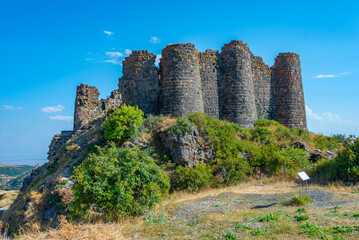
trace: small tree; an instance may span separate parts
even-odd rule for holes
[[[170,185],[169,178],[165,172],[155,164],[154,160],[144,151],[128,148],[117,148],[113,145],[107,148],[99,148],[99,153],[95,154],[90,154],[88,158],[74,170],[75,182],[72,188],[74,196],[74,200],[72,204],[72,209],[74,216],[80,216],[86,214],[91,207],[95,211],[103,213],[111,219],[115,219],[125,215],[137,215],[142,214],[147,210],[151,208],[158,202],[168,193]]]
[[[105,139],[115,141],[119,141],[123,142],[132,136],[137,132],[143,121],[143,112],[137,107],[128,106],[124,104],[112,114],[110,116],[103,124],[105,126],[104,135]]]

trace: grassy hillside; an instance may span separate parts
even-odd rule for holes
[[[29,171],[33,168],[33,166],[23,165],[8,165],[0,164],[0,177],[17,177],[17,176]]]
[[[329,184],[334,182],[357,183],[359,179],[359,166],[357,148],[359,140],[352,138],[344,139],[325,136],[288,128],[270,120],[258,120],[253,128],[249,129],[199,113],[191,114],[186,118],[173,118],[162,116],[150,116],[144,119],[138,110],[125,107],[114,112],[108,119],[104,116],[91,122],[89,128],[78,132],[64,145],[50,161],[36,170],[15,202],[2,218],[10,228],[10,232],[15,232],[21,227],[30,231],[49,226],[55,227],[62,223],[69,221],[64,227],[74,231],[88,231],[88,225],[83,227],[75,225],[84,221],[97,222],[114,222],[112,227],[122,229],[123,222],[128,226],[119,231],[128,237],[137,232],[146,239],[168,238],[173,239],[191,238],[191,234],[201,239],[230,239],[231,234],[248,237],[259,236],[265,238],[278,235],[280,239],[285,239],[291,230],[299,237],[310,238],[310,235],[302,235],[302,227],[293,220],[296,209],[282,203],[287,202],[306,202],[302,199],[292,199],[291,192],[299,191],[293,182],[297,180],[296,172],[306,170],[313,182]],[[288,191],[277,198],[273,195],[256,195],[246,196],[229,193],[222,196],[215,191],[236,192],[235,188],[242,188],[244,183],[257,178],[257,184],[270,184],[266,179],[290,181],[291,187],[285,187]],[[327,213],[320,210],[319,214],[311,216],[316,225],[304,226],[327,235],[336,230],[327,227],[332,218],[325,217]],[[340,195],[329,197],[324,189],[309,197],[325,206],[340,205],[345,197]],[[352,220],[356,218],[348,213],[343,213],[343,218],[332,224],[346,224],[345,231],[353,233],[357,231]],[[289,223],[288,228],[272,231],[272,223],[258,223],[260,218],[269,214],[276,215],[275,228],[280,228],[280,223]],[[193,196],[200,199],[198,203],[184,200],[181,196]],[[204,219],[208,210],[210,215],[217,214],[214,218]],[[177,197],[185,204],[177,206],[170,202],[177,203]],[[216,197],[200,194],[207,191],[212,192]],[[220,220],[222,215],[227,219],[224,226]],[[356,211],[352,205],[344,205],[352,211]],[[197,233],[189,229],[198,226]],[[258,189],[258,194],[264,193],[265,189]],[[249,227],[235,227],[249,223]],[[128,218],[134,221],[129,223],[123,220]],[[353,194],[349,196],[354,199],[357,195]],[[161,201],[165,201],[165,208],[161,203]],[[152,207],[157,206],[158,212]]]

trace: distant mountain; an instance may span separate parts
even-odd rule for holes
[[[0,164],[0,177],[16,177],[24,173],[25,172],[30,171],[33,167],[34,166],[24,165],[8,165]]]
[[[33,168],[33,166],[25,165],[8,165],[0,164],[0,190],[17,190],[20,188],[24,178],[29,174]]]

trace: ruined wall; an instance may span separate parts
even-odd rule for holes
[[[252,74],[254,85],[255,97],[257,116],[258,119],[274,119],[275,115],[274,108],[275,104],[274,91],[274,81],[272,77],[271,69],[266,65],[261,57],[253,56],[252,57],[251,65],[252,69]]]
[[[201,81],[200,73],[198,52],[193,44],[188,43],[186,44],[175,44],[167,45],[162,51],[162,58],[160,64],[161,71],[160,86],[161,90],[160,95],[160,113],[165,114],[169,114],[173,116],[180,117],[185,116],[189,113],[198,112],[203,112],[204,108],[203,105]]]
[[[88,123],[88,121],[100,115],[102,111],[101,108],[101,104],[98,98],[99,97],[99,93],[96,87],[92,87],[82,83],[82,84],[77,87],[76,98],[75,102],[74,125],[73,131],[76,131],[80,129]]]
[[[101,109],[102,111],[106,111],[107,109],[112,108],[116,109],[120,107],[122,103],[122,101],[120,97],[120,93],[119,89],[115,89],[117,90],[112,91],[110,96],[106,99],[102,99],[100,100],[101,104]]]
[[[202,88],[202,92],[204,112],[207,114],[217,118],[220,118],[220,85],[219,62],[219,55],[218,51],[208,49],[203,53],[199,52],[200,68],[200,72]]]
[[[59,148],[69,140],[72,136],[74,132],[75,131],[61,131],[61,134],[55,134],[50,144],[48,154],[48,158],[49,160],[56,155]]]
[[[247,45],[247,44],[241,41],[232,41],[228,44],[226,44],[222,47],[221,60],[221,76],[222,80],[223,108],[223,119],[234,122],[244,127],[253,127],[256,116],[255,98],[251,67],[251,54]]]
[[[276,106],[276,120],[280,123],[288,127],[299,129],[307,129],[307,125],[306,118],[304,98],[302,79],[301,72],[301,66],[300,62],[299,55],[294,53],[280,53],[275,60],[274,69],[275,90]]]
[[[156,56],[152,53],[150,53],[146,50],[139,51],[133,51],[132,54],[123,61],[123,76],[119,80],[119,86],[122,97],[124,103],[128,105],[135,106],[137,105],[145,114],[158,114],[159,88],[159,81],[158,70],[155,64]]]

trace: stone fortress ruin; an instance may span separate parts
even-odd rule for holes
[[[272,68],[268,67],[261,58],[253,55],[245,42],[234,40],[222,47],[221,52],[210,50],[199,52],[193,44],[169,44],[162,51],[162,57],[160,61],[159,68],[155,65],[156,55],[145,50],[135,51],[123,61],[123,75],[119,80],[119,89],[113,91],[110,97],[100,100],[97,88],[82,84],[78,86],[75,103],[74,126],[73,131],[64,131],[60,134],[55,135],[50,146],[49,157],[55,153],[57,148],[68,140],[72,134],[88,126],[92,120],[101,115],[110,107],[117,108],[124,104],[138,107],[146,114],[158,115],[159,114],[170,115],[174,117],[185,117],[188,113],[202,112],[217,118],[234,122],[243,127],[253,127],[256,119],[271,119],[291,128],[307,130],[303,88],[299,55],[294,53],[279,53]]]

